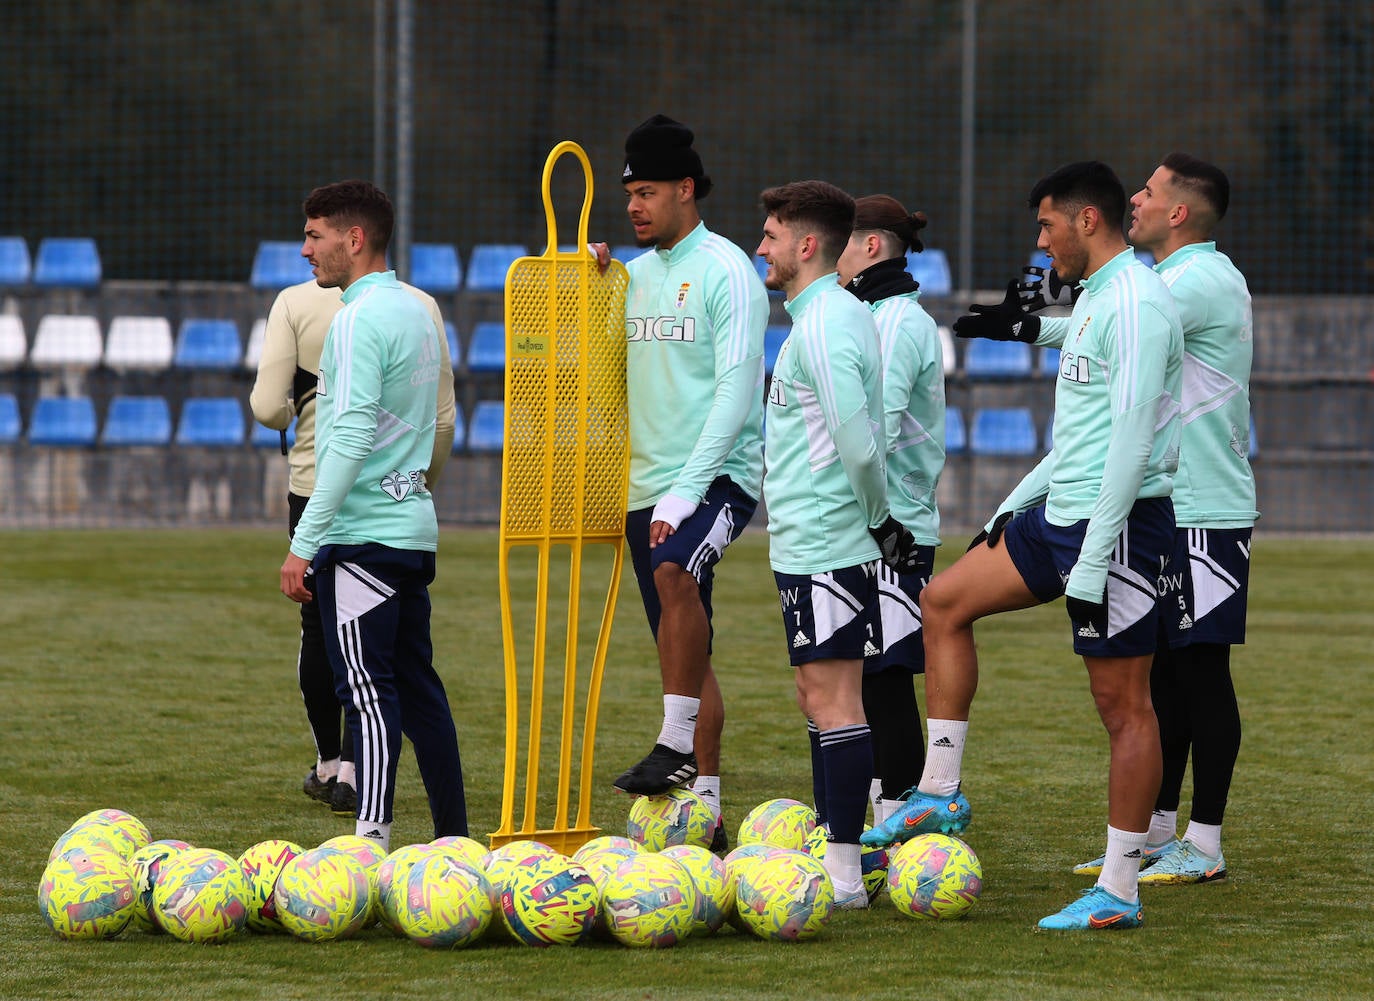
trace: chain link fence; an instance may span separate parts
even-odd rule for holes
[[[395,190],[397,122],[409,121],[413,244],[451,248],[462,272],[431,280],[449,323],[464,419],[501,394],[500,375],[468,362],[479,323],[501,319],[500,292],[472,286],[476,247],[502,243],[540,253],[545,229],[538,185],[545,153],[562,138],[580,142],[597,170],[591,235],[613,244],[630,242],[618,178],[625,133],[656,111],[690,123],[715,189],[701,207],[709,225],[752,252],[760,233],[759,190],[781,181],[821,176],[859,195],[884,191],[931,216],[926,242],[950,263],[949,286],[929,281],[924,302],[943,324],[1016,274],[1034,249],[1035,225],[1024,199],[1035,180],[1063,162],[1094,157],[1112,164],[1132,192],[1171,149],[1190,152],[1222,165],[1233,181],[1232,205],[1217,240],[1247,276],[1255,298],[1254,445],[1263,530],[1368,531],[1374,491],[1374,175],[1374,7],[1323,0],[1153,2],[1072,12],[1022,0],[722,4],[713,0],[653,12],[568,0],[457,5],[413,2],[414,50],[397,67],[397,1],[342,0],[321,10],[269,0],[188,4],[58,0],[11,9],[0,46],[0,127],[0,387],[0,525],[57,525],[284,520],[285,464],[271,439],[253,445],[247,407],[255,329],[275,290],[251,279],[262,244],[298,240],[301,198],[319,182],[366,175]],[[176,339],[187,320],[231,321],[240,353],[232,367],[135,370],[105,359],[117,318],[161,317]],[[968,418],[982,406],[1027,405],[1042,436],[1052,403],[1051,381],[1037,373],[991,383],[968,373],[960,346],[949,379],[949,400]],[[494,519],[500,457],[463,443],[436,496],[446,521]],[[1022,466],[965,454],[952,456],[942,499],[951,528],[981,522],[1001,483]],[[166,445],[115,446],[102,443],[115,397],[152,396],[166,400],[172,440]],[[244,443],[217,447],[176,443],[187,399],[239,399]],[[95,360],[49,364],[38,350],[45,319],[90,317],[99,343]],[[94,443],[46,444],[32,433],[44,399],[88,400]],[[99,272],[50,279],[44,243],[73,236],[91,241]],[[561,232],[575,232],[582,178],[572,169],[554,176]],[[965,178],[961,78],[973,68],[972,173]],[[398,69],[410,76],[414,103],[396,107]]]

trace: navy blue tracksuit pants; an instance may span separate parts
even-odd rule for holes
[[[391,823],[396,773],[404,733],[411,741],[429,801],[436,837],[469,834],[456,730],[443,682],[433,668],[428,587],[436,572],[433,552],[396,549],[377,544],[324,546],[314,560],[314,594],[319,607],[327,651],[353,742],[357,772],[358,820],[364,823]]]

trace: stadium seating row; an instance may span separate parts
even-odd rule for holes
[[[234,369],[247,362],[236,321],[225,319],[184,319],[174,338],[170,321],[160,316],[115,316],[106,336],[102,337],[99,321],[92,315],[49,315],[40,318],[31,348],[27,348],[22,321],[18,315],[0,315],[0,371],[16,368],[26,362],[36,369],[85,369],[102,365],[117,370],[157,371],[171,367],[194,369]]]
[[[22,286],[31,283],[37,286],[52,288],[78,288],[99,286],[102,276],[101,261],[95,241],[90,238],[47,238],[40,241],[37,253],[31,260],[27,243],[22,236],[0,236],[0,286]]]
[[[108,367],[117,370],[160,371],[170,367],[190,369],[256,369],[261,351],[266,320],[255,321],[246,346],[241,343],[237,323],[228,319],[184,319],[174,337],[169,320],[154,316],[117,316],[111,321],[107,336],[102,339],[98,319],[84,315],[48,315],[40,319],[32,348],[27,347],[22,321],[17,315],[0,315],[0,371],[16,368],[26,361],[36,369]],[[965,347],[964,372],[969,378],[1014,380],[1039,375],[1053,377],[1059,369],[1059,351],[1041,348],[1037,364],[1032,347],[1023,343],[973,340]],[[475,323],[465,354],[461,349],[457,329],[451,321],[445,323],[451,358],[472,373],[501,373],[505,366],[505,330],[500,320]],[[789,326],[772,324],[765,330],[765,372],[770,373]],[[945,373],[956,372],[955,342],[948,328],[940,327]]]
[[[1060,350],[1052,348],[1036,348],[1021,342],[1003,342],[984,340],[970,340],[965,342],[963,365],[964,374],[970,379],[1011,381],[1030,378],[1036,374],[1052,378],[1058,375],[1060,364]],[[786,324],[774,324],[766,327],[764,351],[765,372],[771,374],[780,348],[790,329]],[[958,368],[955,340],[949,327],[938,327],[943,356],[943,370],[946,375],[954,374]]]
[[[93,288],[101,284],[102,268],[98,246],[93,238],[47,238],[40,241],[36,256],[31,259],[27,243],[22,236],[0,236],[0,286],[10,287],[31,284],[42,287]],[[511,262],[531,252],[522,244],[479,244],[474,247],[465,270],[455,245],[440,243],[414,243],[410,249],[410,283],[433,294],[452,294],[464,289],[477,292],[501,292]],[[250,286],[263,290],[276,290],[312,278],[309,264],[300,256],[300,241],[263,241],[257,246],[250,274]],[[941,250],[929,249],[908,255],[908,267],[928,295],[948,295],[953,287],[947,257]],[[632,245],[612,248],[613,256],[625,262],[645,251]],[[762,258],[753,258],[761,278],[768,268]]]
[[[465,273],[455,247],[449,244],[416,243],[411,246],[411,283],[432,294],[456,293],[461,289],[477,292],[503,292],[507,270],[515,260],[531,253],[527,246],[515,244],[480,244],[474,247]],[[300,243],[265,241],[258,246],[249,283],[258,289],[277,289],[311,278],[309,267],[299,255]],[[949,295],[953,288],[948,258],[941,250],[928,248],[921,253],[908,254],[908,268],[926,293],[933,296]],[[645,248],[622,244],[611,248],[613,258],[626,262],[645,252]],[[767,264],[761,257],[753,257],[760,279],[766,274]]]
[[[169,402],[161,396],[114,396],[101,431],[97,434],[96,408],[90,397],[73,397],[41,397],[35,402],[26,437],[30,444],[53,446],[159,446],[173,443],[190,446],[238,446],[245,443],[245,428],[251,423],[246,442],[258,447],[279,446],[280,434],[246,418],[242,402],[234,397],[187,398],[174,430]],[[1046,424],[1042,440],[1029,407],[995,407],[976,410],[970,428],[960,407],[950,406],[946,413],[946,453],[954,455],[1034,457],[1053,448],[1052,419]],[[456,424],[453,451],[500,452],[504,441],[504,403],[498,399],[477,402],[470,422],[465,420],[460,406]],[[14,394],[0,394],[0,444],[15,444],[24,438],[18,402]],[[1255,423],[1251,417],[1249,457],[1254,458],[1260,454]],[[287,431],[288,444],[294,440],[294,424]]]
[[[26,429],[16,395],[0,392],[0,446],[27,442],[32,445],[63,447],[104,446],[164,446],[172,444],[187,446],[232,447],[248,444],[272,449],[280,445],[280,433],[249,419],[243,402],[238,397],[195,397],[186,399],[176,419],[167,398],[156,395],[116,395],[111,399],[103,423],[99,421],[94,400],[87,396],[42,396],[35,401]],[[466,421],[460,406],[456,424],[454,450],[501,451],[505,413],[500,401],[484,401],[476,406],[471,423]],[[294,442],[294,423],[287,431],[288,444]]]
[[[111,321],[107,335],[102,338],[99,322],[93,315],[48,315],[40,319],[31,349],[27,344],[22,319],[16,315],[0,315],[0,371],[12,370],[26,363],[38,370],[94,368],[101,365],[117,371],[159,371],[169,368],[231,370],[241,368],[254,372],[260,359],[266,320],[260,319],[254,322],[246,346],[241,342],[237,323],[229,319],[186,319],[180,325],[174,337],[170,321],[158,316],[117,316]],[[470,371],[499,373],[504,370],[505,326],[500,321],[476,324],[465,357]],[[455,363],[463,360],[456,325],[445,322],[450,354]]]

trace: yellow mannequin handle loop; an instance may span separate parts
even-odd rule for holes
[[[557,223],[552,201],[551,188],[552,173],[557,160],[565,154],[573,154],[582,166],[585,183],[585,192],[579,220],[577,248],[573,254],[587,257],[588,231],[594,187],[592,171],[588,156],[579,144],[570,140],[564,140],[554,147],[547,157],[542,176],[542,195],[546,214],[547,228],[547,242],[544,256],[553,257],[558,254]]]

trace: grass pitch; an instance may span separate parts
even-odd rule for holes
[[[245,934],[221,947],[193,946],[128,930],[114,942],[66,943],[50,937],[37,911],[35,892],[50,845],[75,818],[96,807],[121,807],[144,819],[153,833],[235,853],[266,837],[286,837],[309,846],[352,828],[299,791],[313,756],[294,675],[297,618],[276,587],[285,533],[266,530],[3,533],[0,545],[0,998],[674,998],[1099,998],[1367,998],[1372,988],[1369,953],[1374,757],[1364,730],[1374,711],[1368,675],[1374,616],[1366,585],[1374,541],[1255,540],[1249,642],[1232,657],[1246,731],[1225,830],[1230,879],[1205,886],[1144,888],[1146,927],[1125,933],[1047,934],[1033,927],[1087,884],[1068,868],[1101,852],[1105,831],[1106,745],[1059,605],[993,618],[978,627],[982,675],[964,771],[976,818],[965,835],[984,865],[985,895],[966,922],[936,923],[905,920],[882,899],[870,913],[839,913],[816,942],[772,945],[730,931],[657,953],[600,943],[570,951],[487,944],[461,952],[429,952],[377,928],[354,940],[324,945]],[[723,802],[732,826],[757,802],[779,795],[809,800],[809,763],[804,727],[795,708],[763,533],[751,531],[731,550],[717,576],[715,663],[728,701]],[[458,721],[474,835],[494,830],[499,815],[504,723],[502,662],[493,531],[445,531],[433,594],[435,651]],[[591,819],[608,832],[622,832],[630,801],[611,792],[610,779],[652,741],[661,711],[655,655],[627,568],[601,706]],[[392,845],[429,839],[428,812],[409,751],[402,761]],[[600,612],[584,593],[584,623]]]

